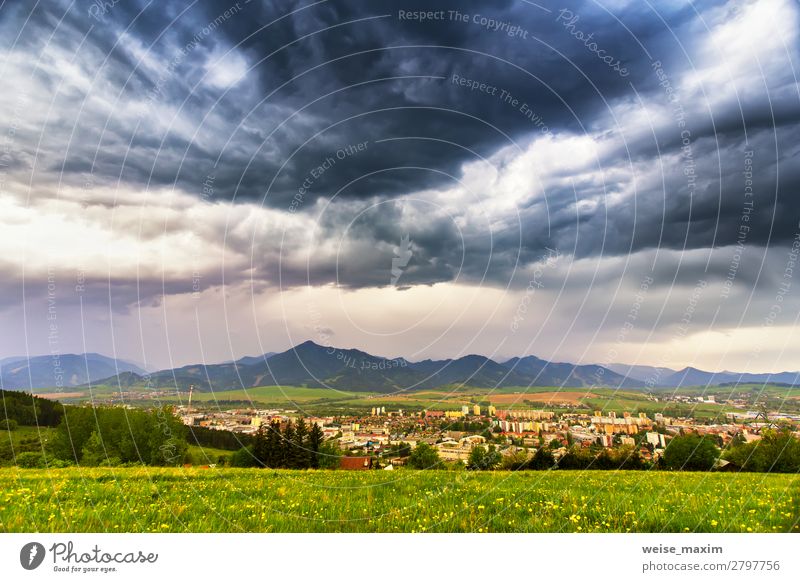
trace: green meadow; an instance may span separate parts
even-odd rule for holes
[[[800,531],[800,478],[796,475],[613,471],[537,471],[513,472],[421,471],[301,471],[252,469],[148,468],[71,468],[59,470],[0,468],[0,531],[9,532],[795,532]]]
[[[704,393],[728,396],[750,395],[750,399],[768,399],[772,408],[788,412],[800,411],[800,390],[777,386],[741,385],[737,387],[683,388],[676,390],[659,390],[650,395],[645,392],[631,389],[619,390],[600,387],[503,387],[492,389],[452,385],[427,390],[403,391],[387,394],[292,386],[261,386],[253,388],[194,393],[192,402],[197,408],[218,409],[251,406],[266,408],[296,408],[312,414],[345,414],[350,411],[362,413],[378,406],[386,407],[387,411],[401,409],[410,411],[433,410],[451,410],[478,403],[486,406],[491,400],[498,409],[515,408],[542,408],[559,412],[577,411],[588,412],[592,411],[646,413],[650,416],[659,412],[669,416],[682,416],[706,419],[724,418],[727,412],[743,411],[728,405],[694,402],[689,403],[656,401],[652,397],[662,398],[673,393],[688,396],[696,396]],[[187,404],[188,392],[173,393],[160,391],[157,396],[149,397],[144,389],[134,387],[125,389],[139,395],[132,399],[129,391],[124,402],[137,406],[150,407],[156,404]],[[90,388],[76,388],[76,392],[82,391],[80,396],[61,397],[62,402],[73,403],[90,401],[103,402],[114,397],[115,404],[121,401],[117,388],[103,385]],[[567,398],[569,406],[559,398],[558,394],[579,395],[579,398]]]

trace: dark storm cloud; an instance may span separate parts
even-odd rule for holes
[[[125,144],[137,149],[125,162],[133,167],[130,178],[146,182],[153,171],[155,180],[193,187],[195,167],[208,167],[219,154],[228,179],[219,190],[230,197],[241,178],[237,197],[258,200],[286,157],[310,138],[278,178],[279,189],[268,196],[267,204],[283,206],[305,173],[339,146],[370,139],[422,135],[453,141],[485,155],[507,143],[507,138],[523,139],[530,133],[517,110],[497,99],[450,83],[453,73],[499,88],[529,102],[553,130],[580,131],[606,99],[613,99],[629,91],[628,80],[607,72],[608,68],[554,22],[555,13],[514,2],[457,2],[437,4],[436,10],[456,9],[471,17],[478,15],[518,26],[528,38],[509,37],[475,23],[446,20],[422,23],[398,15],[432,8],[425,2],[386,2],[368,6],[349,2],[330,2],[310,8],[256,3],[244,5],[207,35],[173,69],[164,83],[118,41],[122,31],[161,64],[175,63],[177,52],[233,6],[229,2],[171,3],[165,15],[160,7],[132,1],[115,4],[103,17],[103,26],[86,15],[86,7],[72,6],[56,30],[50,47],[70,53],[88,35],[80,50],[108,58],[101,74],[121,91],[119,107],[157,87],[160,100],[176,107],[182,104],[202,132],[204,114],[223,115],[229,122],[215,144],[186,152],[189,142],[170,136],[160,151],[157,137],[114,121],[94,138],[101,147],[94,173],[116,178]],[[359,175],[387,167],[429,164],[455,175],[466,156],[463,150],[443,149],[433,161],[427,151],[418,152],[396,144],[364,156],[355,167],[318,185],[315,195],[326,196]],[[223,51],[233,47],[247,57],[251,69],[244,87],[238,85],[224,96],[200,83],[203,61],[218,44]],[[641,52],[609,17],[586,6],[573,9],[591,20],[591,31],[621,61],[634,64]],[[406,193],[443,180],[424,172],[415,179],[385,177],[382,183],[361,182],[346,195]],[[53,8],[52,13],[35,13],[26,27],[32,32],[50,33],[62,14]],[[632,32],[648,38],[659,25],[654,19],[633,14]],[[269,141],[280,141],[279,156],[258,156],[259,149],[275,147]],[[175,160],[187,153],[190,169],[176,175]],[[79,129],[97,124],[84,115],[74,121]],[[25,42],[34,54],[39,34],[27,34]],[[406,76],[446,77],[437,81],[424,79],[380,80]],[[296,111],[302,111],[270,138],[278,124]],[[240,123],[259,129],[248,132]],[[251,154],[257,158],[246,167]]]
[[[122,0],[94,20],[89,3],[13,9],[2,28],[8,44],[29,16],[15,49],[46,62],[52,52],[83,68],[93,82],[61,85],[56,73],[40,67],[31,72],[53,92],[42,100],[59,114],[19,132],[20,147],[32,161],[39,136],[44,131],[36,179],[79,184],[89,175],[99,185],[121,182],[137,188],[173,187],[201,197],[205,178],[213,176],[213,200],[260,203],[273,209],[318,215],[320,201],[337,198],[319,218],[319,238],[341,245],[339,257],[312,254],[311,267],[283,265],[283,284],[338,282],[353,287],[388,284],[385,270],[405,234],[412,240],[413,253],[403,277],[403,285],[453,280],[507,282],[513,271],[537,261],[548,245],[579,257],[624,254],[650,248],[699,249],[736,244],[742,219],[743,151],[754,150],[756,199],[746,243],[753,245],[786,245],[796,231],[800,207],[796,158],[800,107],[787,76],[755,78],[720,97],[718,84],[706,102],[680,101],[687,115],[689,152],[652,63],[659,60],[673,88],[703,65],[696,54],[708,32],[704,23],[735,18],[738,12],[713,1],[659,12],[639,3],[607,12],[591,2],[545,3],[547,11],[523,2],[347,2],[319,4],[223,1],[152,3]],[[574,178],[554,164],[540,170],[552,179],[541,198],[532,193],[499,224],[493,215],[458,226],[460,208],[419,211],[406,217],[393,205],[359,215],[366,207],[421,191],[457,188],[464,165],[507,148],[523,150],[543,132],[519,110],[524,102],[556,139],[590,134],[605,143],[601,155],[570,183],[555,178]],[[640,103],[666,106],[649,127],[627,123],[622,106],[635,113]],[[399,14],[433,10],[444,11],[444,19],[422,22]],[[263,280],[276,280],[274,256],[265,251],[270,263],[254,265]],[[636,197],[612,198],[633,181],[617,174],[631,169],[637,183]],[[602,60],[585,39],[587,35],[626,71],[624,75]],[[453,82],[454,76],[485,84],[483,92]],[[238,83],[223,77],[238,65],[248,72]],[[230,51],[221,71],[208,70],[211,64]],[[467,22],[449,18],[448,9],[467,15]],[[367,145],[339,158],[357,143]],[[501,99],[503,90],[519,102]],[[339,243],[344,231],[352,240]]]

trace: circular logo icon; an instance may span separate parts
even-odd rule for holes
[[[37,542],[30,542],[23,546],[20,552],[20,562],[23,568],[27,570],[33,570],[40,566],[45,557],[45,549],[43,545]]]

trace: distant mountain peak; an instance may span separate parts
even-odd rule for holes
[[[3,386],[8,389],[32,390],[57,386],[68,387],[81,385],[127,372],[132,372],[140,375],[148,373],[136,364],[117,358],[113,358],[96,353],[85,353],[83,354],[58,354],[58,367],[54,366],[53,355],[47,355],[24,357],[13,357],[4,359],[0,368],[0,374]]]
[[[195,364],[149,373],[148,385],[155,387],[184,389],[193,384],[200,390],[220,391],[258,386],[285,385],[332,388],[351,391],[392,392],[452,385],[467,385],[481,388],[538,386],[577,387],[603,386],[639,389],[684,386],[704,386],[735,382],[778,382],[797,385],[798,373],[753,374],[730,372],[707,372],[689,365],[678,371],[650,366],[618,364],[577,364],[546,361],[534,355],[514,357],[502,362],[480,354],[470,354],[451,359],[410,362],[403,358],[385,358],[356,349],[321,345],[311,340],[307,340],[283,352],[243,357],[236,361],[217,364]],[[86,384],[136,385],[145,371],[128,362],[90,353],[80,355],[68,354],[60,355],[66,387]],[[4,387],[14,389],[49,388],[55,386],[51,355],[27,358],[6,358],[0,370]]]
[[[323,346],[314,342],[314,341],[309,339],[294,346],[293,347],[292,349],[296,349],[302,347],[312,347],[321,348],[325,346]]]
[[[486,356],[481,355],[477,354],[467,354],[469,355],[462,356],[453,361],[483,361],[481,362],[494,361]]]
[[[307,340],[303,342],[296,345],[288,350],[327,350],[336,349],[344,351],[348,351],[347,349],[339,348],[334,348],[331,346],[327,346],[319,344],[311,340]]]

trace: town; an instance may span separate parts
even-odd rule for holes
[[[794,432],[794,436],[799,437],[800,415],[757,411],[728,412],[723,423],[686,417],[671,417],[661,413],[649,414],[595,410],[591,412],[565,412],[528,408],[503,408],[473,404],[450,410],[387,410],[385,406],[372,407],[368,412],[331,416],[308,415],[297,409],[262,409],[251,407],[222,410],[197,409],[187,405],[178,406],[175,411],[184,425],[250,436],[269,426],[283,426],[302,418],[307,425],[317,425],[327,441],[335,444],[342,453],[341,469],[358,469],[378,467],[388,470],[405,465],[412,450],[422,443],[435,450],[441,462],[467,465],[476,447],[494,446],[499,461],[529,459],[540,449],[546,448],[556,461],[574,449],[636,452],[643,461],[657,463],[674,436],[692,434],[708,437],[722,450],[733,442],[750,443],[759,441],[764,430],[780,426]],[[719,469],[731,463],[720,460]],[[709,402],[701,397],[695,400]]]

